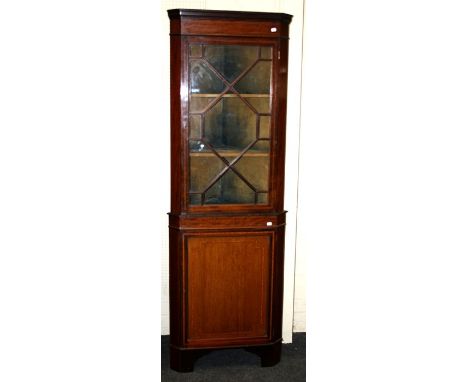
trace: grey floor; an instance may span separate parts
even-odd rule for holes
[[[228,381],[236,382],[253,381],[258,382],[262,381],[301,382],[306,381],[306,333],[293,333],[293,344],[283,344],[281,362],[273,367],[260,367],[260,358],[256,355],[240,349],[234,349],[214,351],[207,354],[200,358],[195,362],[194,371],[190,373],[179,373],[174,371],[169,368],[169,336],[161,336],[162,355],[161,378],[163,382],[170,381],[183,381],[204,382],[215,381],[219,382]]]

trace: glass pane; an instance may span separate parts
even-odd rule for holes
[[[191,115],[189,119],[189,137],[193,139],[201,139],[201,115]]]
[[[235,204],[267,204],[269,200],[269,191],[271,108],[272,46],[265,46],[192,44],[189,48],[189,106],[188,133],[190,157],[189,164],[190,191],[188,196],[190,205]]]
[[[271,93],[270,92],[271,62],[272,61],[258,61],[255,65],[240,81],[236,83],[235,88],[240,93],[267,94]]]
[[[258,193],[257,196],[257,204],[268,204],[268,193]]]
[[[262,47],[261,50],[261,58],[264,59],[271,59],[272,57],[272,51],[271,47]]]
[[[225,97],[210,110],[205,114],[204,135],[207,142],[217,149],[230,151],[235,150],[240,151],[256,140],[256,125],[257,115],[242,99],[235,95],[229,97]]]
[[[234,81],[242,72],[255,63],[259,56],[259,47],[254,46],[220,45],[207,45],[205,49],[205,59],[230,82]]]
[[[200,205],[201,203],[201,194],[190,194],[190,204],[193,205]]]
[[[202,152],[210,152],[209,148],[207,147],[203,141],[199,140],[192,140],[192,139],[189,141],[190,155]]]
[[[207,109],[209,105],[213,103],[216,99],[216,97],[214,96],[208,96],[200,94],[195,94],[197,95],[191,95],[189,105],[189,109],[190,113],[200,113]]]
[[[204,192],[209,187],[211,183],[216,177],[227,166],[217,157],[207,152],[200,153],[190,153],[190,192]]]
[[[228,170],[226,174],[217,181],[207,192],[205,202],[207,204],[251,204],[255,203],[255,192],[236,174],[232,170]]]
[[[270,108],[271,98],[268,96],[262,96],[264,97],[258,96],[251,96],[247,95],[243,97],[249,102],[249,103],[258,113],[265,114],[269,114],[270,112]]]
[[[260,116],[259,134],[259,138],[269,138],[270,136],[270,126],[271,120],[270,116]]]
[[[252,148],[247,151],[237,163],[233,166],[257,192],[261,191],[268,192],[269,158],[269,141],[258,141]]]
[[[191,45],[190,48],[190,56],[196,58],[201,58],[202,56],[202,45]]]
[[[226,87],[222,80],[218,77],[216,75],[204,61],[200,60],[191,60],[190,65],[190,80],[191,92],[196,94],[201,93],[219,93],[223,91]]]

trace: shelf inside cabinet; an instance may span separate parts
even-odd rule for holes
[[[227,93],[222,95],[222,98],[238,97],[239,96],[246,98],[268,98],[271,96],[269,93],[265,94],[243,93],[235,94],[237,93]],[[191,93],[190,95],[191,97],[208,98],[215,98],[220,96],[220,93]]]
[[[250,150],[241,155],[244,157],[266,157],[270,155],[269,151],[259,151]],[[218,148],[217,152],[220,156],[225,157],[237,157],[243,152],[240,150],[219,150]],[[190,151],[190,157],[211,157],[217,155],[211,151]]]

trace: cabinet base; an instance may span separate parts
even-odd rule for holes
[[[170,368],[178,372],[192,372],[193,370],[195,361],[202,356],[212,351],[221,350],[224,348],[195,349],[179,348],[171,346],[170,349]],[[281,340],[280,340],[272,344],[255,346],[238,347],[255,354],[259,356],[261,360],[261,367],[271,367],[280,362],[281,356]]]
[[[275,365],[280,362],[281,356],[281,345],[283,344],[279,341],[270,345],[262,346],[248,347],[244,348],[245,350],[258,355],[261,359],[261,367],[270,367]]]
[[[194,363],[197,359],[211,351],[211,349],[183,349],[177,348],[170,346],[170,368],[176,371],[181,372],[193,372]]]

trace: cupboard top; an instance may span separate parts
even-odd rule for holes
[[[186,9],[169,9],[168,14],[170,19],[179,19],[182,17],[214,18],[220,18],[241,19],[245,20],[252,19],[257,19],[279,20],[288,23],[292,20],[292,15],[281,13],[252,12],[242,11],[232,11],[210,10]]]
[[[173,9],[167,11],[171,22],[171,35],[195,36],[227,36],[250,37],[284,38],[288,38],[288,27],[292,17],[290,14],[278,13],[248,12],[182,9]]]

